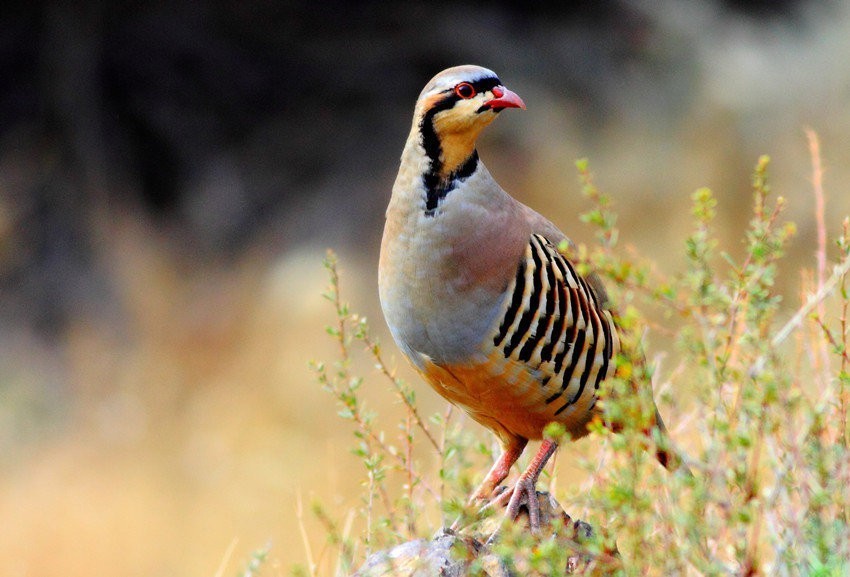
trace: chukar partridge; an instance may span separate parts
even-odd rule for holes
[[[574,440],[588,434],[587,424],[598,414],[597,391],[605,376],[612,374],[620,343],[604,287],[595,273],[582,278],[556,247],[567,237],[547,219],[505,193],[481,161],[475,148],[478,135],[506,108],[526,108],[521,98],[506,88],[493,71],[468,64],[441,71],[424,87],[415,105],[412,127],[404,149],[387,211],[380,256],[379,286],[382,308],[393,337],[415,367],[438,393],[465,411],[499,438],[504,451],[473,496],[475,500],[489,500],[529,441],[542,439],[547,423],[561,422]],[[499,498],[508,501],[506,515],[514,519],[524,503],[528,507],[531,530],[540,528],[535,485],[540,472],[557,447],[553,441],[546,440],[511,490]],[[670,467],[666,453],[659,451],[659,460]]]

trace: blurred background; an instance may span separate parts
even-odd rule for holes
[[[594,238],[576,216],[585,209],[573,162],[587,155],[599,185],[616,200],[623,241],[671,274],[683,269],[683,241],[690,223],[689,196],[698,186],[711,186],[719,200],[719,229],[734,253],[749,215],[749,178],[759,154],[771,154],[773,190],[789,199],[788,217],[800,227],[783,282],[790,307],[796,300],[799,267],[812,267],[815,238],[806,127],[820,134],[826,171],[827,229],[836,234],[850,203],[850,3],[839,1],[581,1],[548,8],[535,3],[278,1],[176,2],[28,2],[6,7],[0,16],[0,566],[8,575],[214,575],[232,542],[237,544],[223,574],[234,575],[250,551],[269,543],[280,572],[306,559],[296,523],[296,497],[319,498],[344,510],[358,502],[362,467],[350,454],[351,430],[307,367],[309,359],[334,360],[336,348],[323,329],[335,319],[321,295],[328,281],[320,263],[328,247],[340,252],[343,298],[368,317],[401,372],[410,375],[386,333],[376,295],[376,264],[384,211],[416,97],[429,78],[447,66],[471,62],[489,67],[528,104],[528,111],[503,114],[480,142],[480,156],[507,190],[549,217],[579,242]],[[392,411],[394,403],[384,384],[363,394],[374,408]],[[419,384],[426,414],[445,405]],[[317,550],[325,537],[310,519],[306,525]]]

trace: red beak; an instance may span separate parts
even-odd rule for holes
[[[489,107],[494,110],[498,110],[506,108],[518,108],[525,109],[526,107],[522,99],[515,93],[502,86],[497,86],[492,89],[495,98],[485,102],[484,105]]]

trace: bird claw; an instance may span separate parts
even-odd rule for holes
[[[540,530],[540,507],[535,486],[535,482],[531,479],[521,475],[510,495],[505,514],[506,517],[512,520],[516,520],[523,505],[527,507],[529,522],[529,528],[532,534],[538,534]],[[498,497],[503,497],[504,494]]]
[[[516,486],[509,488],[505,486],[500,486],[495,490],[493,495],[484,506],[481,510],[482,512],[491,508],[507,508],[508,505],[514,493]]]
[[[529,529],[533,535],[538,535],[540,531],[540,507],[534,481],[528,478],[520,477],[513,488],[509,490],[505,488],[488,503],[480,512],[484,511],[489,508],[504,507],[505,511],[504,518],[512,521],[516,521],[523,506],[528,510]],[[496,542],[501,531],[499,526],[489,537],[485,543],[489,546]]]
[[[479,517],[485,516],[490,510],[505,508],[505,518],[515,521],[519,516],[522,507],[525,506],[528,512],[529,528],[532,534],[538,534],[540,530],[540,507],[534,481],[530,478],[521,476],[512,488],[501,486],[495,489],[493,496],[477,512]],[[497,535],[498,530],[488,538],[488,543],[492,543]]]

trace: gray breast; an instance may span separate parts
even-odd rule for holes
[[[473,286],[465,286],[456,280],[444,278],[437,274],[430,276],[427,270],[437,267],[426,258],[413,266],[421,274],[411,279],[401,279],[392,286],[383,288],[381,301],[384,314],[393,336],[404,352],[416,362],[419,353],[426,355],[439,364],[463,362],[481,354],[483,342],[487,337],[502,307],[502,297],[494,299],[492,293]]]
[[[394,195],[404,193],[407,202],[391,207],[393,218],[403,217],[405,224],[381,250],[385,276],[380,281],[382,307],[394,337],[402,349],[416,362],[416,353],[424,354],[439,363],[456,363],[482,356],[484,343],[500,312],[510,280],[514,277],[530,233],[515,224],[522,219],[517,205],[492,179],[482,164],[469,178],[459,181],[433,211],[426,211],[424,190],[417,186],[405,191],[395,190]]]

